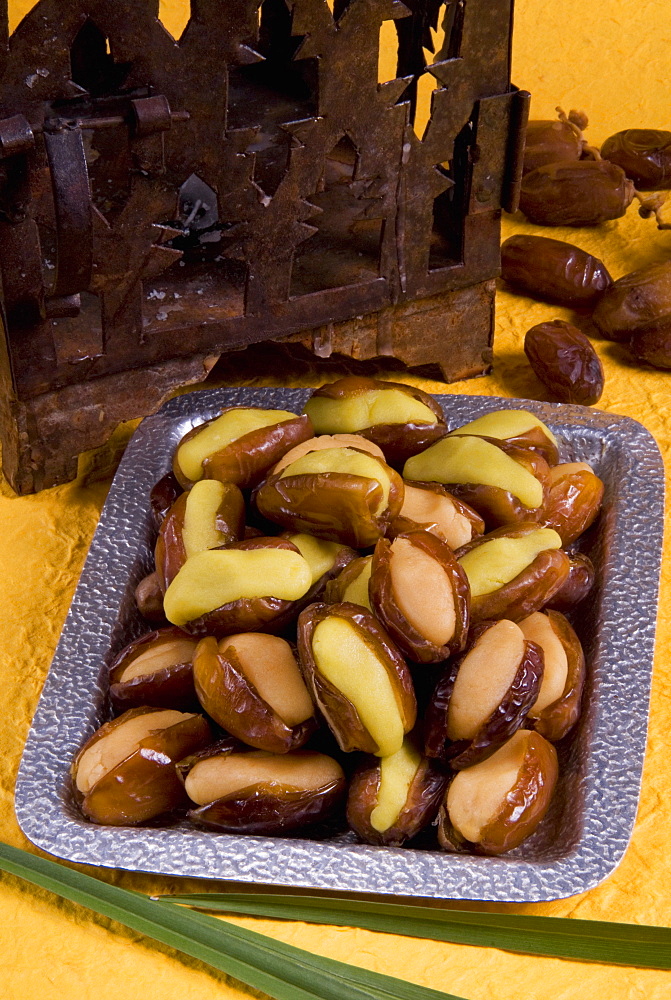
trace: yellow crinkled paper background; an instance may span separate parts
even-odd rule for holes
[[[122,428],[109,449],[83,464],[92,475],[33,497],[15,498],[7,486],[0,487],[0,682],[3,695],[0,722],[0,840],[28,848],[13,816],[13,786],[24,739],[110,482],[98,472],[130,431]],[[583,108],[590,116],[589,139],[596,145],[614,131],[633,126],[671,129],[668,86],[671,45],[671,3],[667,0],[597,0],[589,5],[577,0],[517,0],[513,80],[533,93],[532,117],[552,117],[555,105]],[[206,967],[8,876],[0,876],[0,997],[51,1000],[198,1000],[252,996],[244,988]],[[671,973],[602,966],[528,957],[354,930],[239,919],[241,923],[311,950],[474,1000],[666,1000],[671,994]],[[668,660],[671,551],[666,543],[650,733],[639,814],[632,842],[620,867],[601,887],[571,899],[527,906],[489,904],[489,909],[671,925],[669,834],[671,826],[671,776],[668,770],[671,669]],[[523,359],[523,332],[542,319],[569,318],[571,313],[499,291],[493,376],[449,386],[420,379],[407,379],[431,391],[543,398],[542,389]],[[671,374],[633,366],[624,348],[598,340],[596,345],[606,370],[606,389],[598,407],[640,420],[656,438],[668,464],[671,445]],[[626,218],[589,230],[554,230],[551,235],[573,241],[604,259],[614,278],[645,264],[670,258],[671,232],[660,233],[631,207]],[[91,873],[124,886],[151,893],[194,890],[198,882],[90,869]],[[177,37],[186,19],[186,0],[162,0],[161,17]],[[504,234],[538,231],[519,216],[504,219]],[[10,0],[14,25],[33,4]],[[381,77],[393,77],[393,52],[381,59]]]

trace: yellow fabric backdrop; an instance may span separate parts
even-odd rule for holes
[[[0,684],[4,696],[0,727],[0,839],[17,846],[29,847],[15,823],[12,804],[13,784],[25,737],[109,483],[82,476],[77,483],[18,500],[5,485],[0,486]],[[588,134],[595,144],[617,129],[633,126],[671,128],[668,94],[671,10],[668,0],[597,0],[590,5],[576,0],[518,0],[514,48],[514,80],[533,93],[533,117],[551,117],[555,104],[585,108],[593,121]],[[165,1000],[169,998],[240,998],[252,995],[237,984],[199,964],[10,877],[0,875],[0,997],[48,1000]],[[354,930],[240,919],[245,924],[302,947],[475,1000],[666,1000],[671,994],[671,973],[539,959]],[[666,541],[651,722],[641,804],[632,842],[620,867],[602,886],[572,899],[537,905],[488,907],[510,911],[671,925],[669,844],[671,780],[668,770],[671,672],[669,663],[671,547]],[[569,317],[569,313],[501,292],[498,301],[494,372],[490,377],[452,385],[449,392],[542,398],[541,387],[525,363],[521,346],[525,329],[545,318]],[[597,341],[608,381],[599,408],[638,419],[656,436],[668,465],[671,449],[671,374],[635,368],[622,347]],[[631,208],[626,218],[591,230],[555,232],[602,257],[615,277],[644,264],[670,258],[671,232],[660,233]],[[199,883],[95,870],[102,878],[145,892],[186,891]],[[161,7],[167,26],[177,35],[185,19],[186,0],[164,0]],[[504,234],[535,231],[519,217],[504,220]],[[9,2],[14,24],[33,5],[25,0]],[[446,391],[443,384],[409,378],[431,391]]]

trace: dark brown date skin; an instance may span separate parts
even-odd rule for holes
[[[610,136],[604,143],[601,149],[602,157],[619,166],[634,183],[638,191],[648,191],[665,190],[671,188],[671,132],[653,129],[628,129]]]
[[[212,738],[209,723],[199,714],[142,740],[138,749],[99,779],[85,796],[76,787],[75,780],[80,758],[86,749],[104,736],[113,728],[120,726],[128,719],[155,709],[134,708],[101,727],[80,751],[72,765],[73,788],[76,801],[87,819],[103,825],[136,825],[186,805],[187,799],[175,767],[177,761],[203,748]]]
[[[594,307],[606,288],[612,284],[612,279],[602,261],[571,244],[544,237],[518,234],[511,237],[502,244],[501,251],[502,278],[514,288],[540,300],[571,307]]]
[[[595,473],[586,469],[573,469],[569,463],[563,473],[564,466],[560,465],[553,468],[548,499],[542,520],[542,526],[550,527],[557,531],[561,538],[564,546],[569,545],[591,526],[600,511],[604,493],[604,483]]]
[[[536,224],[551,226],[590,226],[622,217],[634,196],[634,186],[620,168],[606,160],[580,160],[551,163],[535,170],[523,177],[520,200],[520,208],[530,221]]]
[[[378,746],[362,722],[354,705],[318,671],[312,648],[312,638],[317,625],[326,618],[332,616],[348,620],[362,636],[368,646],[374,650],[387,673],[397,697],[405,732],[409,732],[415,724],[417,707],[411,675],[403,657],[376,618],[361,606],[348,603],[333,604],[314,604],[303,611],[298,620],[298,640],[299,661],[304,678],[313,699],[343,751],[361,750],[367,753],[376,754]]]
[[[141,615],[148,621],[154,624],[166,623],[163,607],[163,592],[158,575],[155,571],[143,578],[137,586],[134,593],[136,605]]]
[[[474,853],[480,855],[500,855],[518,846],[524,839],[532,834],[547,813],[558,776],[557,756],[553,746],[538,734],[532,733],[529,738],[525,759],[516,785],[505,798],[499,811],[482,832],[481,840],[477,843],[467,841],[452,825],[446,807],[447,792],[438,814],[438,840],[441,847],[447,851]]]
[[[545,606],[545,610],[553,610],[563,613],[567,613],[588,596],[594,584],[596,574],[594,566],[588,556],[580,552],[568,553],[569,561],[569,575],[562,586]]]
[[[346,590],[357,578],[363,570],[369,557],[360,557],[349,562],[337,577],[327,583],[325,590],[323,599],[326,604],[339,604],[345,601],[344,595]]]
[[[376,806],[380,782],[381,767],[380,758],[367,757],[358,768],[351,780],[347,803],[347,817],[349,825],[364,842],[376,845],[399,846],[414,837],[434,820],[448,780],[448,776],[427,759],[422,760],[408,790],[407,798],[394,824],[382,832],[375,829],[370,822],[371,813]]]
[[[604,386],[604,374],[601,362],[588,338],[574,326],[562,320],[538,323],[525,334],[524,349],[530,364],[536,375],[559,402],[592,405],[600,399]]]
[[[581,712],[581,699],[585,682],[586,670],[585,659],[581,644],[574,630],[564,615],[556,611],[546,609],[545,613],[549,619],[555,633],[564,648],[567,656],[568,668],[566,683],[561,696],[554,702],[544,708],[538,717],[530,716],[526,723],[549,741],[558,741],[570,731],[578,720]]]
[[[472,629],[468,650],[439,679],[428,707],[425,720],[425,752],[428,758],[436,758],[449,763],[453,770],[460,770],[485,760],[496,752],[525,722],[529,710],[537,699],[543,675],[544,665],[543,652],[536,643],[525,641],[523,656],[511,685],[500,703],[472,740],[450,741],[447,735],[447,719],[450,701],[459,669],[464,661],[483,634],[497,623],[491,622],[481,622]]]
[[[282,754],[303,746],[318,726],[314,716],[293,727],[288,726],[273,709],[259,694],[245,675],[234,647],[229,647],[223,655],[219,650],[217,642],[213,637],[206,637],[198,644],[193,663],[194,682],[199,701],[206,712],[224,729],[247,745],[276,754]]]
[[[539,508],[529,508],[512,493],[501,488],[482,484],[448,484],[449,492],[474,509],[483,519],[488,531],[520,522],[528,522],[540,517],[546,501],[549,478],[549,466],[540,453],[529,448],[523,448],[503,440],[482,436],[482,439],[498,447],[538,479],[543,487],[543,502]]]
[[[577,132],[566,122],[558,120],[532,120],[527,123],[523,161],[523,173],[526,174],[542,166],[566,160],[579,160],[582,152],[583,142]]]
[[[150,493],[150,504],[157,529],[160,527],[168,511],[183,491],[182,487],[176,478],[173,472],[168,472],[155,484]]]
[[[438,563],[448,578],[453,593],[456,616],[454,633],[445,645],[437,646],[418,632],[402,613],[394,598],[391,573],[391,555],[392,543],[387,539],[381,539],[377,544],[374,552],[369,590],[372,607],[394,642],[415,663],[438,663],[463,650],[467,640],[469,624],[470,591],[467,577],[447,543],[428,531],[418,530],[398,536],[405,539]]]
[[[177,627],[172,626],[150,632],[126,646],[117,656],[109,667],[110,699],[115,711],[122,712],[130,708],[146,706],[174,709],[181,711],[201,711],[194,689],[192,665],[191,660],[173,663],[152,673],[123,681],[119,679],[124,671],[133,661],[150,648],[156,648],[177,639],[195,640]]]
[[[433,397],[424,391],[404,384],[379,380],[363,376],[350,375],[318,388],[311,397],[323,397],[331,399],[346,399],[375,389],[396,389],[427,406],[435,414],[436,424],[420,424],[409,422],[402,424],[380,424],[354,432],[376,444],[383,450],[387,463],[398,468],[411,456],[426,448],[446,432],[446,424],[442,409]]]
[[[338,541],[354,548],[371,547],[384,534],[390,522],[398,513],[402,504],[404,487],[400,475],[380,459],[369,456],[373,462],[380,462],[391,482],[387,508],[377,515],[376,511],[383,495],[382,488],[377,480],[337,472],[283,477],[279,474],[271,474],[255,493],[254,498],[259,511],[264,517],[293,531],[309,533],[326,540]]]
[[[186,492],[181,494],[166,514],[160,529],[155,549],[155,562],[159,583],[164,593],[187,559],[183,539],[183,532],[186,507],[189,496]],[[225,492],[215,518],[215,526],[222,535],[221,546],[232,544],[240,540],[244,531],[245,513],[245,505],[243,496],[239,488],[232,483],[225,483]]]
[[[671,325],[671,261],[664,261],[629,273],[616,281],[604,294],[594,311],[592,318],[601,335],[609,340],[626,343],[640,330],[649,328],[660,322],[664,325]]]
[[[306,415],[296,415],[295,419],[290,419],[252,431],[231,442],[228,446],[205,459],[203,463],[203,477],[233,483],[243,489],[251,489],[258,484],[270,468],[280,460],[283,455],[296,445],[313,436],[312,424]],[[173,463],[173,472],[178,481],[188,490],[192,484],[180,468],[178,462],[178,452],[181,445],[202,431],[206,424],[202,424],[188,432],[179,442]],[[221,415],[234,407],[224,409]]]
[[[265,632],[278,632],[285,628],[288,623],[294,620],[297,614],[298,603],[271,596],[255,598],[242,598],[222,606],[183,625],[183,630],[192,635],[201,637],[211,635],[220,638],[239,632],[252,631]],[[236,543],[226,548],[249,549],[272,547],[283,548],[298,552],[298,548],[286,539],[262,536]]]
[[[632,335],[629,346],[632,353],[639,360],[661,369],[671,369],[671,315],[638,330]]]
[[[491,593],[471,598],[471,624],[504,618],[517,622],[548,604],[563,585],[568,577],[570,567],[568,555],[561,549],[547,549],[539,553],[529,566],[512,580]],[[459,558],[476,546],[501,536],[516,537],[538,530],[539,525],[532,522],[500,528],[465,545],[454,554]]]

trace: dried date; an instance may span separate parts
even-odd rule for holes
[[[602,157],[621,167],[639,191],[656,190],[665,190],[671,188],[671,132],[653,129],[629,129],[614,134],[606,140],[601,149]]]
[[[624,215],[634,196],[634,186],[622,169],[606,160],[593,161],[579,160],[552,163],[538,168],[525,176],[521,186],[520,208],[530,221],[539,225],[558,226],[588,226],[619,218]]]
[[[561,319],[538,324],[530,329],[525,335],[524,350],[536,375],[560,402],[568,402],[589,405],[596,403],[601,397],[604,386],[604,375],[601,363],[588,338],[575,327]]]
[[[514,288],[542,300],[568,306],[594,306],[604,292],[612,283],[612,279],[602,261],[569,243],[544,237],[518,234],[511,237],[502,244],[501,251],[502,278]]]

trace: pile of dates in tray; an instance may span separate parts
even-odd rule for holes
[[[409,841],[448,850],[500,855],[534,832],[548,808],[558,777],[556,744],[578,720],[586,666],[581,645],[565,614],[589,593],[594,567],[573,545],[599,513],[604,485],[587,463],[560,464],[556,440],[544,423],[526,410],[497,410],[447,434],[443,411],[430,395],[406,385],[351,376],[315,390],[302,413],[235,406],[189,432],[175,450],[173,470],[152,489],[151,504],[157,522],[156,569],[136,590],[137,607],[155,628],[123,649],[110,667],[109,694],[116,717],[98,729],[71,765],[74,794],[84,816],[97,824],[167,823],[182,815],[201,828],[230,833],[320,836],[349,827],[366,843],[398,846]]]

